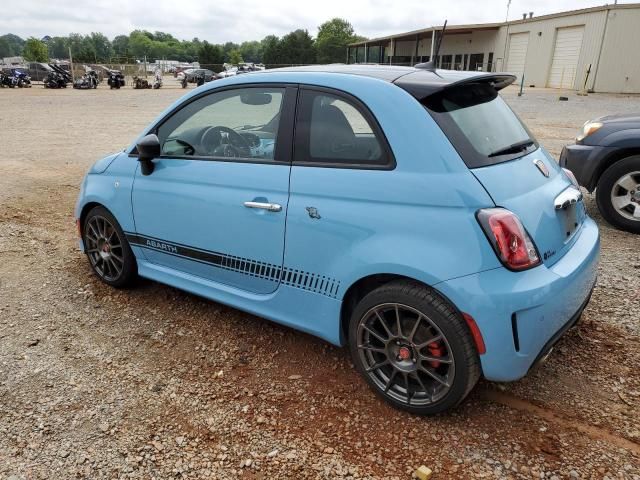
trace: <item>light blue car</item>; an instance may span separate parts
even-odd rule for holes
[[[578,184],[537,142],[496,91],[513,82],[513,75],[384,66],[335,65],[274,70],[232,77],[195,89],[168,108],[129,147],[94,164],[84,179],[75,211],[82,247],[99,279],[115,287],[130,285],[137,275],[164,283],[316,335],[336,345],[349,345],[355,365],[375,391],[394,406],[419,414],[436,414],[460,403],[482,375],[490,380],[509,381],[521,378],[580,317],[595,284],[600,238],[596,224],[586,214]]]

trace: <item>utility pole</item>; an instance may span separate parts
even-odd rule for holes
[[[70,71],[72,78],[72,83],[76,82],[75,81],[73,66],[73,62],[72,58],[71,47],[69,47],[69,51],[70,67]]]
[[[509,25],[508,20],[509,10],[511,2],[511,0],[508,0],[505,20],[506,26],[506,32],[505,36],[504,49],[502,61],[502,71],[506,71],[506,67],[505,63],[506,59],[506,53],[509,34]]]

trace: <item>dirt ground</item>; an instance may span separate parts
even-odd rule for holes
[[[248,478],[406,478],[423,463],[434,471],[433,480],[483,478],[518,479],[640,479],[640,237],[616,231],[603,222],[590,195],[586,201],[590,213],[601,224],[602,250],[598,287],[580,325],[563,338],[547,363],[520,382],[505,385],[481,381],[468,400],[453,413],[425,419],[397,411],[380,401],[356,374],[345,349],[169,287],[146,281],[129,291],[116,291],[96,281],[84,256],[78,252],[72,210],[83,174],[96,159],[126,146],[151,119],[184,92],[178,89],[110,91],[102,86],[93,91],[0,88],[0,479],[56,478]],[[511,86],[503,95],[555,157],[587,118],[611,112],[640,110],[640,98],[610,95],[569,96],[569,102],[558,102],[559,91],[531,89],[521,98]]]

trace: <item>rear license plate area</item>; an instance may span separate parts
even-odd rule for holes
[[[568,206],[564,208],[560,211],[564,228],[565,241],[569,240],[573,236],[580,225],[579,210],[582,206],[582,202],[578,202]]]

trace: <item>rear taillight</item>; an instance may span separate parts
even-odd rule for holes
[[[498,257],[507,268],[518,271],[534,267],[540,264],[540,258],[533,242],[517,216],[511,211],[501,208],[490,208],[477,211],[477,218]]]

